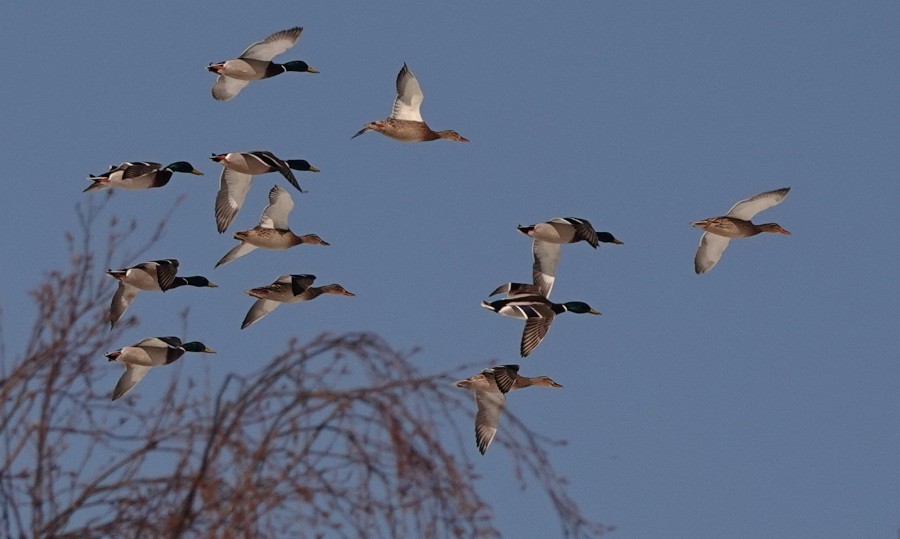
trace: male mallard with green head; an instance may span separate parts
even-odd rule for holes
[[[189,173],[196,175],[203,175],[203,173],[197,170],[189,163],[185,161],[179,161],[163,167],[160,163],[150,162],[126,162],[116,166],[111,166],[106,173],[99,175],[90,175],[87,179],[94,182],[83,191],[85,192],[110,188],[117,188],[134,190],[154,188],[165,186],[171,178],[174,172]]]
[[[319,172],[319,169],[311,165],[308,161],[300,159],[292,160],[282,160],[269,151],[254,151],[250,152],[235,152],[224,154],[213,154],[212,160],[223,165],[223,169],[220,177],[220,185],[215,204],[215,213],[217,228],[220,233],[225,231],[242,206],[252,183],[253,176],[273,172],[280,172],[300,193],[304,192],[291,170]]]
[[[215,99],[226,101],[232,99],[251,81],[269,78],[289,71],[298,72],[319,73],[316,69],[311,68],[305,61],[292,61],[282,64],[271,62],[274,57],[286,51],[297,43],[303,31],[303,27],[296,27],[277,32],[258,42],[251,45],[237,58],[209,65],[206,69],[219,75],[217,80],[212,89],[212,94]]]
[[[600,315],[601,313],[584,302],[576,301],[561,303],[554,303],[538,292],[534,285],[519,283],[508,283],[501,286],[489,295],[493,296],[503,292],[507,292],[507,298],[491,302],[483,301],[482,306],[501,315],[526,320],[520,346],[520,352],[522,357],[528,356],[538,345],[546,335],[556,315],[566,312],[572,312],[578,314],[587,314]]]
[[[585,219],[570,217],[564,218],[555,218],[543,223],[527,226],[519,226],[518,230],[533,239],[532,252],[534,260],[533,267],[533,279],[541,294],[548,298],[553,285],[560,256],[560,245],[584,241],[596,249],[600,242],[618,244],[623,243],[608,232],[596,232],[590,222]]]
[[[106,272],[120,283],[112,301],[109,319],[112,327],[123,314],[140,291],[165,291],[183,286],[206,287],[218,287],[203,276],[192,276],[186,277],[176,276],[179,265],[179,261],[175,259],[165,259],[141,263],[131,267],[117,270],[110,270]]]
[[[112,396],[112,401],[120,398],[133,388],[146,374],[150,368],[169,364],[179,359],[185,352],[206,353],[216,353],[201,342],[192,342],[184,343],[177,337],[169,336],[161,337],[146,338],[130,346],[127,346],[106,355],[109,361],[117,361],[126,365],[126,371],[119,379]]]

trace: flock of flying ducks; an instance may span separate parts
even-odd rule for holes
[[[532,238],[532,283],[506,282],[489,295],[506,294],[503,299],[481,302],[484,307],[498,314],[526,321],[520,345],[520,356],[528,356],[543,340],[556,316],[565,312],[600,315],[592,306],[576,300],[557,304],[548,299],[554,283],[562,245],[584,241],[596,249],[600,243],[623,244],[609,232],[597,232],[587,219],[566,216],[529,226],[519,226],[519,231]],[[212,155],[211,159],[223,166],[214,211],[218,233],[225,232],[241,208],[255,176],[278,171],[298,192],[304,192],[292,171],[320,172],[306,160],[282,160],[266,150]],[[300,26],[275,33],[245,49],[237,58],[209,65],[207,69],[219,76],[211,90],[215,100],[229,101],[251,82],[290,72],[319,73],[302,60],[274,63],[273,58],[294,46],[303,32]],[[731,239],[753,236],[762,232],[790,234],[776,223],[754,224],[750,220],[760,212],[783,201],[790,188],[765,192],[737,202],[727,214],[690,223],[704,231],[695,256],[695,272],[704,274],[715,266]],[[530,378],[518,374],[519,365],[503,365],[487,369],[454,385],[474,391],[478,411],[474,422],[478,449],[483,455],[495,437],[507,391],[532,386],[563,387],[546,376]],[[301,244],[330,245],[315,234],[297,235],[289,229],[288,218],[295,204],[289,192],[276,185],[269,191],[269,200],[256,227],[233,233],[239,243],[216,263],[216,267],[232,262],[258,248],[282,250]],[[351,138],[373,131],[402,142],[422,142],[440,139],[469,142],[453,130],[433,131],[423,119],[419,110],[425,96],[411,71],[405,63],[396,77],[396,95],[389,118],[368,123]],[[178,277],[179,261],[171,259],[145,262],[132,267],[106,272],[119,282],[108,317],[114,326],[140,291],[165,291],[182,286],[217,287],[203,276]],[[127,366],[112,395],[113,401],[124,395],[139,382],[150,368],[174,362],[186,352],[215,353],[201,342],[182,342],[178,337],[152,337],[107,354],[107,358]],[[256,299],[241,324],[242,330],[261,319],[281,304],[308,301],[324,294],[354,296],[337,283],[313,288],[314,274],[285,274],[268,285],[245,291]],[[106,173],[87,178],[93,182],[85,192],[110,188],[145,189],[165,186],[175,172],[203,175],[188,162],[180,161],[165,166],[152,162],[127,162],[110,168]]]
[[[490,295],[505,293],[506,299],[481,303],[484,307],[502,315],[526,320],[520,346],[521,356],[525,357],[535,349],[547,333],[556,315],[566,312],[582,314],[601,314],[586,303],[577,301],[556,304],[548,299],[554,283],[562,244],[584,241],[595,248],[601,243],[623,244],[610,233],[595,231],[591,223],[584,219],[569,217],[555,219],[535,225],[518,227],[521,232],[532,237],[533,271],[533,283],[506,283],[494,290]],[[755,224],[750,221],[758,213],[781,202],[788,195],[789,187],[762,193],[737,202],[725,215],[704,219],[690,224],[704,231],[695,256],[695,272],[699,274],[707,272],[715,266],[732,238],[750,237],[763,232],[791,234],[776,223]],[[457,387],[474,390],[477,407],[475,426],[476,444],[483,455],[495,437],[507,391],[530,386],[563,387],[546,376],[531,378],[518,375],[519,365],[504,365],[486,369],[472,377],[456,382]]]

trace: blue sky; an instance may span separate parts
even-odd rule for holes
[[[618,527],[617,537],[895,537],[900,524],[900,394],[897,213],[900,128],[900,6],[894,2],[583,2],[561,8],[541,2],[502,4],[401,2],[362,4],[274,2],[257,7],[228,0],[213,7],[178,3],[32,3],[9,7],[0,23],[5,49],[0,138],[5,171],[2,327],[7,350],[20,350],[33,309],[27,293],[50,268],[64,265],[63,231],[72,227],[86,176],[126,160],[189,161],[206,176],[177,175],[164,189],[116,193],[110,212],[145,223],[134,247],[181,193],[187,196],[147,259],[177,257],[184,274],[205,274],[221,288],[140,295],[129,311],[143,322],[123,339],[123,346],[146,336],[180,333],[177,314],[189,304],[188,336],[220,350],[214,368],[183,364],[180,375],[250,371],[292,337],[307,339],[323,331],[376,331],[398,348],[422,347],[415,360],[429,373],[468,363],[521,363],[523,375],[550,374],[565,390],[534,389],[510,395],[508,407],[540,433],[569,440],[551,454],[587,515]],[[215,271],[212,265],[236,243],[215,231],[213,204],[220,170],[208,154],[255,149],[308,160],[323,173],[298,175],[308,194],[294,193],[293,230],[321,235],[332,247],[301,246],[285,252],[258,251]],[[624,246],[564,246],[553,298],[587,300],[603,317],[563,315],[529,359],[517,356],[522,323],[484,311],[478,304],[499,283],[530,277],[530,241],[514,228],[559,216],[581,216],[626,242]],[[207,63],[233,57],[254,41],[295,24],[306,27],[299,45],[278,59],[304,59],[322,74],[288,74],[250,85],[230,103],[213,101]],[[739,198],[785,186],[793,187],[786,201],[759,216],[793,232],[735,241],[711,273],[695,276],[691,263],[700,235],[688,222],[724,213]],[[502,446],[477,459],[484,492],[506,537],[552,537],[559,531],[550,504],[535,488],[519,492]],[[374,134],[349,140],[364,123],[389,115],[396,74],[407,61],[426,95],[421,113],[434,129],[454,129],[472,142],[405,145]],[[313,303],[283,306],[244,332],[237,329],[253,299],[241,292],[285,273],[314,273],[320,284],[339,282],[358,297],[324,297]],[[258,177],[232,230],[255,226],[275,176]],[[148,402],[172,373],[154,372],[136,390]],[[110,368],[110,389],[121,372]]]

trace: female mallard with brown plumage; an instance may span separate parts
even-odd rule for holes
[[[263,287],[253,288],[245,292],[250,295],[258,298],[246,315],[241,327],[243,329],[254,323],[272,311],[283,303],[293,303],[312,300],[323,294],[333,294],[347,296],[354,296],[354,294],[347,291],[339,284],[333,284],[317,287],[311,287],[316,275],[300,274],[298,275],[282,275],[271,284]]]
[[[447,130],[435,132],[425,123],[420,113],[420,107],[424,99],[424,95],[417,80],[413,75],[405,63],[396,79],[397,95],[390,118],[383,120],[366,123],[364,128],[350,138],[354,138],[370,130],[377,132],[396,140],[403,142],[418,142],[445,139],[468,143],[468,139],[451,130]]]
[[[758,213],[783,201],[791,188],[783,188],[776,190],[765,192],[737,202],[724,216],[714,217],[694,222],[690,225],[705,230],[695,256],[695,272],[699,274],[707,272],[714,267],[727,247],[731,238],[740,238],[753,236],[763,232],[786,234],[791,234],[779,225],[775,223],[754,224],[750,220]]]
[[[501,413],[505,403],[505,393],[512,390],[533,386],[555,387],[559,388],[564,387],[547,376],[542,376],[530,378],[518,374],[519,365],[504,365],[486,369],[474,376],[454,383],[457,387],[474,390],[477,407],[475,424],[476,442],[481,454],[485,453],[494,438],[498,428]]]
[[[269,204],[265,209],[257,226],[252,229],[235,232],[234,238],[241,242],[232,249],[216,263],[216,267],[226,264],[253,251],[259,247],[267,249],[280,250],[303,244],[331,245],[314,234],[299,236],[295,234],[289,229],[288,216],[294,206],[293,200],[288,192],[275,185],[269,192]]]

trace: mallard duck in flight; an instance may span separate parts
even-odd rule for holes
[[[505,403],[505,394],[511,390],[534,386],[554,387],[559,388],[564,387],[547,376],[541,376],[530,378],[518,374],[519,365],[503,365],[484,370],[480,373],[464,380],[457,381],[455,385],[460,388],[469,389],[474,392],[477,408],[475,424],[476,443],[481,454],[485,454],[494,438],[498,428],[501,414]]]

